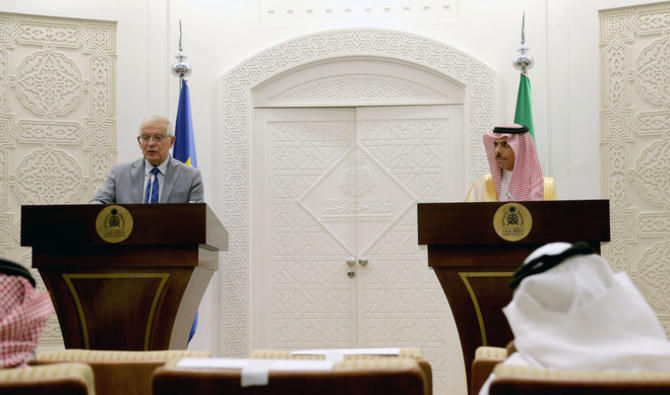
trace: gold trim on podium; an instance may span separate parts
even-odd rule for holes
[[[468,278],[481,277],[511,277],[515,272],[457,272],[463,282],[467,290],[473,304],[478,321],[483,347],[487,345],[487,341],[484,320],[479,305],[477,297],[468,280]]]
[[[113,278],[160,278],[161,281],[153,298],[146,324],[144,344],[144,349],[149,351],[149,340],[151,331],[152,323],[160,296],[170,274],[168,273],[79,273],[73,274],[61,274],[66,283],[70,291],[75,303],[82,327],[84,344],[86,349],[90,348],[86,318],[84,314],[80,299],[72,283],[71,279],[90,279]]]

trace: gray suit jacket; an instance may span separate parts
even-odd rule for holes
[[[125,204],[142,203],[144,195],[144,158],[131,162],[114,165],[103,186],[89,203],[96,204]],[[204,192],[201,175],[199,170],[186,165],[170,156],[160,197],[160,203],[204,203]]]

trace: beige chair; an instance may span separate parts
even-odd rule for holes
[[[490,382],[489,395],[513,394],[526,395],[550,395],[567,394],[572,395],[601,394],[605,395],[624,394],[670,394],[670,373],[621,373],[554,370],[501,364],[508,355],[507,349],[498,347],[479,347],[476,351],[475,358],[472,365],[470,389],[472,394],[477,394],[483,384],[492,372],[497,376]]]
[[[412,347],[400,348],[397,356],[373,354],[366,354],[364,349],[360,349],[360,353],[350,353],[342,356],[345,361],[350,360],[376,359],[387,358],[404,358],[416,360],[423,372],[426,380],[426,395],[432,395],[432,370],[430,365],[427,361],[423,359],[423,354],[420,348]],[[254,350],[250,354],[250,358],[275,359],[313,359],[322,360],[326,358],[325,354],[316,352],[312,353],[305,352],[295,355],[293,351],[269,349]]]
[[[115,351],[68,349],[66,350],[44,351],[38,354],[33,364],[41,366],[48,364],[67,362],[80,362],[88,364],[92,368],[95,378],[95,387],[97,395],[151,395],[151,376],[154,370],[170,360],[178,360],[185,357],[209,358],[210,354],[206,352],[178,350],[154,351]]]
[[[470,379],[470,394],[478,394],[481,387],[493,371],[496,365],[505,360],[508,355],[507,348],[495,347],[479,346],[475,352],[475,357],[472,363]]]
[[[64,363],[44,366],[33,366],[22,368],[0,369],[0,394],[5,395],[95,395],[94,380],[93,372],[90,366],[80,363]]]
[[[240,369],[197,368],[178,368],[172,362],[156,370],[153,376],[153,395],[187,394],[191,395],[206,394],[224,394],[228,395],[247,394],[308,394],[331,395],[356,394],[376,395],[387,394],[424,395],[426,390],[426,378],[416,360],[401,358],[385,358],[383,359],[369,359],[347,360],[334,363],[332,370],[306,371],[270,370],[268,374],[268,383],[264,385],[241,387],[242,374]]]
[[[554,370],[506,365],[498,365],[493,369],[496,377],[491,383],[489,394],[494,395],[508,394],[547,395],[561,394],[578,395],[650,394],[670,394],[670,373],[621,373]]]

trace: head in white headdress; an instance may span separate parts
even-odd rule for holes
[[[515,345],[519,356],[531,366],[559,369],[579,369],[595,371],[670,371],[670,344],[653,311],[633,284],[625,272],[614,273],[605,260],[584,244],[550,243],[536,250],[524,261],[524,265],[515,275],[513,283],[516,287],[512,302],[503,309],[515,338]]]

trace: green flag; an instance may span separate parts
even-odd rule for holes
[[[521,73],[515,112],[514,121],[515,123],[527,126],[531,135],[535,141],[534,127],[533,123],[531,101],[531,90],[530,81],[528,77],[525,73]]]

